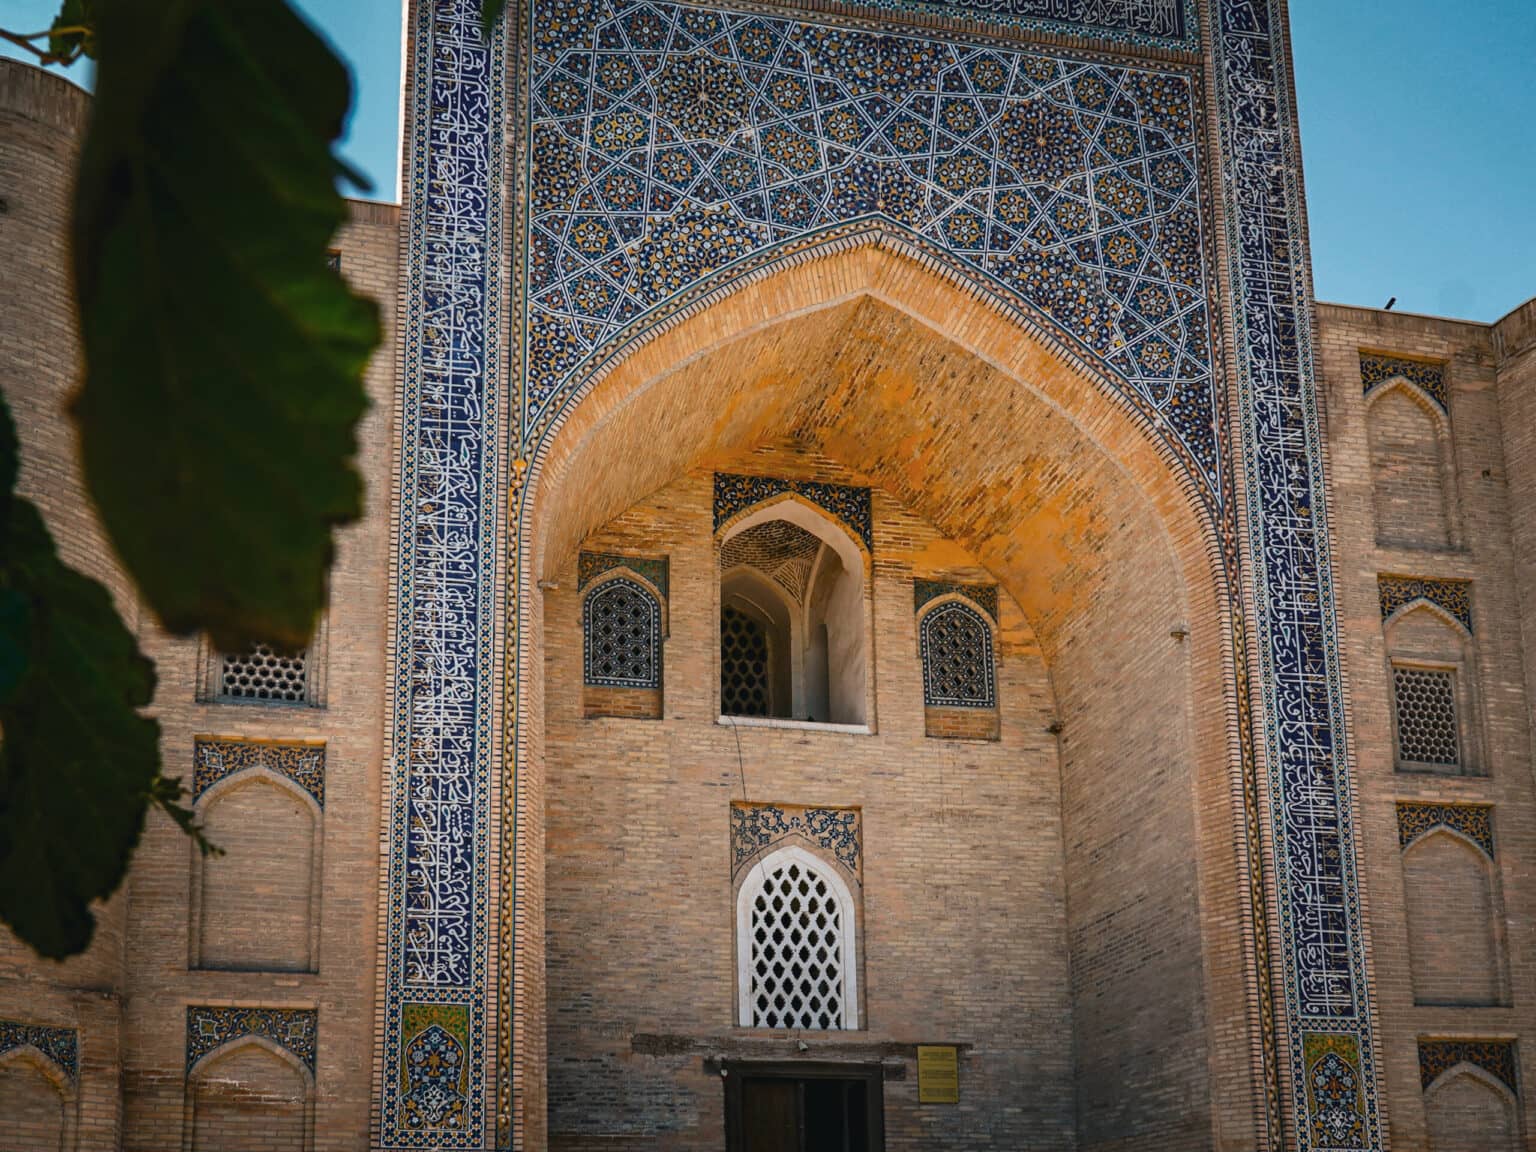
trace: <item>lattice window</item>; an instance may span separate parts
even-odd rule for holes
[[[721,651],[721,714],[729,716],[768,716],[770,712],[769,651],[766,633],[758,621],[728,605],[722,611],[720,631]]]
[[[992,709],[997,707],[992,636],[990,626],[977,611],[957,600],[940,604],[924,615],[920,625],[920,646],[923,669],[925,706]]]
[[[659,602],[651,592],[637,582],[621,577],[616,577],[598,585],[585,599],[583,611],[585,683],[589,685],[652,689],[661,687],[661,631]]]
[[[311,702],[311,652],[306,648],[288,652],[264,643],[256,643],[240,654],[222,654],[219,661],[218,699],[288,704],[303,704]]]
[[[1397,720],[1398,757],[1401,762],[1456,768],[1461,762],[1455,695],[1455,679],[1452,671],[1393,665],[1392,671]]]
[[[781,1029],[836,1030],[857,1027],[853,904],[847,888],[830,869],[802,850],[786,849],[771,856],[750,870],[738,903],[738,915],[748,921],[738,925],[738,945],[741,963],[741,1023],[745,1026]]]

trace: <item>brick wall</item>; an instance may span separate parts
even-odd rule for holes
[[[1527,668],[1530,632],[1521,606],[1530,566],[1517,561],[1518,526],[1531,520],[1517,486],[1532,476],[1530,416],[1518,383],[1507,378],[1489,326],[1320,304],[1318,329],[1321,383],[1332,472],[1330,503],[1360,818],[1363,874],[1388,1114],[1393,1149],[1495,1148],[1494,1137],[1447,1098],[1427,1111],[1416,1052],[1419,1036],[1515,1037],[1523,1050],[1536,1040],[1531,865],[1536,846]],[[1460,665],[1462,722],[1474,776],[1396,772],[1389,657],[1401,653]],[[1438,457],[1422,446],[1411,468],[1405,455],[1390,478],[1372,464],[1372,449],[1388,434],[1401,438],[1400,417],[1426,411],[1416,400],[1365,397],[1359,362],[1361,349],[1444,363],[1449,412]],[[1496,852],[1486,883],[1478,884],[1470,850],[1433,835],[1404,854],[1398,842],[1397,801],[1492,804]],[[1468,640],[1428,609],[1409,612],[1384,631],[1377,585],[1379,573],[1471,580],[1473,636]],[[1433,528],[1445,508],[1454,514],[1449,538]],[[1377,512],[1385,502],[1399,530],[1384,531]],[[1494,1006],[1458,1006],[1474,999]]]

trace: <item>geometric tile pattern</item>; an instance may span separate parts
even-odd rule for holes
[[[864,544],[867,551],[872,549],[871,489],[811,481],[715,473],[713,515],[715,530],[740,513],[774,497],[789,493],[797,494],[827,513]]]
[[[1471,596],[1471,581],[1447,578],[1435,579],[1381,574],[1377,577],[1381,616],[1384,622],[1414,602],[1427,603],[1438,607],[1460,623],[1469,635],[1473,632]]]
[[[1488,805],[1427,803],[1400,801],[1396,805],[1399,831],[1400,847],[1405,850],[1416,841],[1439,828],[1445,828],[1457,832],[1478,846],[1491,861],[1495,851],[1491,816],[1493,808]]]
[[[525,436],[533,442],[578,384],[637,328],[652,323],[682,293],[738,276],[753,264],[871,219],[956,263],[1015,309],[1047,320],[1084,357],[1105,369],[1214,501],[1220,488],[1198,144],[1198,95],[1187,72],[1077,61],[1033,51],[950,43],[920,34],[873,33],[813,22],[632,0],[534,0],[530,60],[530,157]]]
[[[248,740],[232,740],[194,737],[193,800],[197,799],[213,785],[224,779],[251,768],[264,768],[288,778],[313,797],[319,807],[324,807],[325,746],[321,744]]]
[[[732,879],[746,866],[789,837],[801,838],[820,849],[844,866],[858,884],[862,882],[862,834],[861,811],[857,808],[808,808],[803,806],[733,802],[731,810]]]
[[[1126,44],[1190,49],[1198,47],[1198,23],[1193,0],[871,0],[870,7],[895,12],[913,11],[951,18],[960,10],[973,15],[978,20],[1000,24],[1022,31],[1089,34],[1098,39],[1122,40]]]
[[[951,594],[965,597],[980,607],[996,622],[998,618],[998,593],[996,584],[967,584],[936,580],[914,579],[914,610],[920,612],[925,605],[938,597]]]
[[[632,580],[619,576],[604,581],[583,600],[584,683],[588,685],[646,689],[661,687],[661,645],[660,604],[648,589]]]
[[[465,1005],[441,1004],[406,1004],[401,1015],[405,1057],[402,1063],[401,1112],[404,1128],[415,1131],[430,1130],[461,1132],[465,1131],[469,1101],[467,1096],[468,1078],[465,1056],[468,1047],[469,1011]]]
[[[918,621],[925,707],[996,709],[997,705],[994,664],[992,628],[982,615],[963,601],[951,600],[940,604],[923,614]]]
[[[75,1029],[47,1026],[0,1019],[0,1055],[20,1047],[30,1047],[49,1060],[72,1084],[78,1077],[78,1034]]]
[[[1418,1046],[1421,1087],[1426,1090],[1442,1075],[1459,1064],[1466,1063],[1482,1070],[1504,1085],[1515,1098],[1519,1098],[1516,1042],[1512,1040],[1459,1040],[1419,1039]]]
[[[578,591],[584,590],[593,580],[614,569],[625,568],[646,580],[660,593],[663,599],[668,598],[668,557],[640,557],[615,554],[580,552],[578,562]]]
[[[317,1056],[318,1014],[316,1009],[291,1009],[199,1006],[189,1005],[186,1011],[186,1071],[190,1074],[199,1061],[217,1048],[246,1036],[261,1037],[289,1052],[314,1074]]]
[[[1361,352],[1359,359],[1364,394],[1368,395],[1376,388],[1393,380],[1402,379],[1414,385],[1434,402],[1443,413],[1448,413],[1448,397],[1444,364],[1403,359]]]
[[[1357,1046],[1354,1037],[1340,1034],[1306,1033],[1302,1045],[1304,1064],[1307,1070],[1308,1134],[1314,1149],[1347,1149],[1359,1147],[1365,1134],[1363,1098]]]
[[[1283,1109],[1271,1096],[1268,1111],[1276,1146],[1292,1137],[1297,1152],[1324,1148],[1381,1149],[1383,1138],[1360,899],[1343,694],[1314,356],[1305,210],[1282,0],[1214,0],[1211,15],[1229,280],[1247,530],[1246,555],[1258,652],[1275,902],[1280,929],[1280,1005],[1291,1041],[1284,1057],[1295,1131],[1283,1132]],[[1335,1132],[1336,1111],[1325,1115],[1301,1041],[1303,1034],[1340,1037],[1335,1056],[1350,1066],[1360,1095],[1360,1127],[1344,1144],[1319,1142],[1320,1131]],[[1266,1029],[1266,1063],[1277,1057]]]

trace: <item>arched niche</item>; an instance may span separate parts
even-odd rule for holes
[[[264,1152],[313,1152],[313,1082],[309,1071],[292,1053],[262,1037],[249,1036],[237,1039],[205,1055],[187,1074],[184,1152],[237,1152],[244,1148]]]
[[[869,681],[871,632],[868,557],[842,526],[805,501],[789,495],[743,511],[719,532],[721,629],[721,716],[761,716],[848,725],[868,724],[874,692]],[[738,683],[745,654],[735,651],[751,641],[732,612],[752,622],[765,640],[767,665],[764,676],[766,711],[732,711],[728,705],[742,706]]]
[[[1425,1092],[1424,1103],[1429,1152],[1515,1152],[1521,1147],[1518,1105],[1506,1086],[1475,1066],[1464,1063],[1449,1069],[1434,1081]]]
[[[1418,388],[1400,377],[1373,390],[1368,397],[1366,424],[1378,545],[1443,550],[1460,544],[1454,449],[1446,414]]]
[[[189,957],[191,968],[307,972],[317,968],[322,812],[312,796],[287,777],[264,767],[251,767],[219,781],[200,796],[194,808],[207,836],[223,853],[205,856],[193,845]]]
[[[591,876],[594,832],[564,827],[546,857],[544,676],[563,676],[558,644],[543,609],[590,535],[637,531],[628,511],[653,494],[665,523],[689,531],[670,493],[702,495],[712,470],[749,472],[758,447],[787,438],[855,484],[870,485],[962,547],[1022,610],[1048,672],[1056,717],[1031,733],[1059,756],[1063,920],[1053,953],[1070,961],[1061,1025],[1048,1034],[997,1004],[990,1020],[1038,1043],[1068,1042],[1051,1082],[1014,1077],[1014,1091],[1077,1101],[1079,1146],[1131,1143],[1150,1149],[1213,1146],[1212,1098],[1220,1091],[1226,1124],[1248,1104],[1256,1132],[1263,1121],[1254,973],[1228,959],[1245,953],[1247,870],[1230,612],[1219,539],[1196,486],[1109,381],[1093,376],[1047,335],[992,307],[982,296],[886,248],[871,244],[776,269],[637,341],[566,409],[532,458],[520,496],[518,806],[518,924],[540,923],[545,861]],[[582,949],[552,924],[547,935],[518,930],[514,994],[528,1022],[522,1033],[530,1071],[554,1065],[540,1045],[565,1025],[546,1026],[545,978]],[[916,716],[922,705],[910,578],[901,604],[892,591],[888,620],[899,610],[904,681],[875,676],[882,725],[858,740],[896,740],[888,689]],[[675,772],[663,768],[614,783],[636,798],[628,822],[678,820],[655,801]],[[672,596],[673,644],[711,603],[690,604],[681,559]],[[708,747],[720,783],[735,786],[739,731]],[[895,978],[871,975],[864,991],[874,1020]],[[715,937],[676,917],[690,932],[675,945],[709,950]],[[693,1004],[712,1004],[707,963],[690,985]],[[584,767],[569,786],[602,790]],[[682,751],[706,739],[691,730],[671,746]],[[882,562],[878,524],[872,560],[878,582]],[[890,647],[877,631],[875,661]],[[885,962],[872,944],[865,966]]]
[[[1405,849],[1402,861],[1412,983],[1415,1003],[1428,1005],[1497,1006],[1505,1001],[1505,973],[1501,902],[1493,863],[1479,846],[1451,829],[1439,828],[1416,840]]]
[[[72,1083],[52,1061],[30,1046],[20,1046],[0,1054],[0,1124],[6,1148],[21,1152],[65,1152],[73,1146],[75,1092]]]
[[[1438,606],[1419,599],[1385,620],[1388,692],[1392,718],[1394,761],[1399,771],[1462,775],[1486,774],[1476,653],[1472,637],[1463,625]]]

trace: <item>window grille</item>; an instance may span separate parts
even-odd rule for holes
[[[750,905],[749,959],[742,977],[747,995],[743,1023],[757,1028],[833,1030],[856,1026],[856,1011],[852,1004],[851,955],[852,914],[846,891],[817,869],[802,852],[775,863],[771,856],[754,875],[759,883]]]
[[[1401,762],[1455,768],[1461,763],[1455,697],[1455,680],[1452,671],[1412,667],[1392,666],[1393,684],[1397,718],[1398,757]]]
[[[997,708],[992,637],[990,627],[977,611],[958,601],[948,601],[934,608],[923,616],[920,626],[920,648],[923,668],[924,698],[927,707]]]
[[[599,585],[586,598],[583,609],[585,683],[589,685],[631,688],[659,688],[661,660],[660,606],[655,596],[636,582],[618,576]]]
[[[252,701],[271,703],[302,704],[311,702],[310,651],[306,648],[287,653],[264,643],[256,643],[242,653],[221,655],[217,698],[223,700]]]
[[[729,606],[722,610],[720,631],[721,645],[721,714],[729,716],[768,716],[770,712],[769,683],[769,655],[766,635],[759,622]]]

